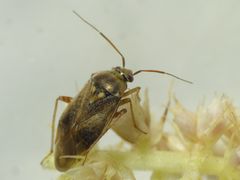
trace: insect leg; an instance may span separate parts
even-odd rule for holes
[[[41,164],[43,164],[43,163],[48,156],[52,154],[53,150],[54,143],[55,127],[56,115],[58,106],[58,102],[61,101],[65,102],[66,103],[70,103],[72,99],[72,97],[66,96],[59,96],[55,101],[55,103],[53,115],[51,128],[52,128],[51,138],[51,142],[50,151],[48,155],[41,161]]]
[[[57,113],[58,103],[60,101],[62,101],[66,103],[70,103],[72,99],[72,97],[66,96],[60,96],[56,99],[55,104],[53,116],[52,123],[52,129],[51,144],[50,153],[53,152],[54,139],[55,131],[56,114]]]
[[[140,90],[140,87],[137,87],[133,88],[125,92],[122,97],[125,97],[132,94],[136,92],[138,94]]]
[[[125,109],[122,109],[114,114],[113,118],[117,118],[118,119],[124,114],[128,111],[124,108]]]
[[[146,134],[148,133],[144,131],[137,126],[136,120],[134,115],[132,102],[130,98],[124,98],[126,99],[122,99],[120,102],[119,106],[129,103],[130,105],[130,109],[133,123],[135,128],[141,132],[145,134]],[[131,91],[130,89],[128,92]],[[137,91],[137,90],[138,89],[134,90]],[[139,92],[139,89],[138,90]]]
[[[108,129],[109,129],[114,125],[116,121],[118,121],[119,118],[126,113],[127,113],[127,109],[124,108],[122,109],[121,110],[114,113],[113,118],[114,119],[111,123]]]

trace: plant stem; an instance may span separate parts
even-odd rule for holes
[[[177,174],[182,174],[188,171],[194,170],[198,170],[200,174],[207,175],[214,175],[218,176],[222,175],[236,179],[240,177],[240,173],[223,158],[210,155],[206,155],[198,153],[194,153],[190,154],[190,153],[162,151],[149,151],[145,152],[131,151],[126,152],[112,151],[104,151],[115,160],[126,165],[128,167],[135,170],[143,170],[160,171]]]

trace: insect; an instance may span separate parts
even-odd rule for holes
[[[136,125],[131,99],[127,97],[133,93],[137,93],[140,91],[140,87],[136,87],[132,89],[127,89],[127,83],[133,82],[135,76],[142,72],[152,72],[166,74],[186,82],[191,83],[172,74],[163,71],[155,70],[139,70],[133,73],[130,69],[125,68],[125,59],[123,55],[108,37],[107,37],[94,26],[87,21],[74,11],[73,11],[80,19],[100,34],[113,48],[121,57],[122,61],[122,67],[115,67],[110,70],[93,73],[83,88],[74,98],[66,96],[60,96],[56,99],[52,123],[52,133],[50,154],[54,153],[54,161],[56,169],[60,171],[65,171],[71,168],[73,164],[77,161],[76,158],[70,158],[76,156],[85,156],[111,126],[113,119],[117,119],[128,111],[124,108],[118,111],[118,108],[128,103],[130,105],[132,120],[135,128],[141,132],[146,133]],[[59,100],[68,103],[68,105],[61,116],[57,127],[56,138],[54,137],[55,131],[55,125],[57,108]]]

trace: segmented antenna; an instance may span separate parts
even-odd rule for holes
[[[122,59],[122,66],[125,67],[125,57],[123,55],[114,44],[112,41],[99,30],[93,25],[86,20],[82,17],[75,11],[73,9],[73,13],[77,16],[84,22],[92,28],[102,36],[115,50],[121,57]]]
[[[166,72],[158,70],[139,70],[133,73],[134,77],[135,75],[140,73],[143,72],[151,72],[165,74],[173,77],[180,80],[185,82],[188,83],[193,84],[193,82],[183,79],[173,74]]]

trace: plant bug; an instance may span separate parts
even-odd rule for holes
[[[163,71],[155,70],[139,70],[133,73],[132,70],[125,68],[125,59],[123,55],[108,37],[74,11],[73,11],[80,19],[100,34],[113,48],[121,56],[122,62],[122,67],[115,67],[108,71],[104,71],[93,73],[88,81],[83,88],[74,98],[66,96],[60,96],[56,99],[52,123],[52,133],[50,154],[54,153],[54,161],[56,169],[60,171],[65,171],[72,167],[73,164],[77,161],[76,156],[86,156],[91,149],[106,132],[111,126],[113,119],[118,119],[128,111],[124,108],[118,111],[118,108],[128,103],[130,106],[131,115],[134,127],[143,133],[147,133],[138,127],[135,120],[131,99],[126,96],[140,92],[140,87],[136,87],[132,89],[127,90],[127,83],[133,82],[134,76],[142,72],[152,72],[166,74],[186,82],[191,83],[172,74]],[[57,108],[59,100],[68,103],[68,105],[62,114],[59,121],[56,134],[56,139],[54,138],[55,132],[55,125]],[[41,162],[43,163],[48,156]]]

